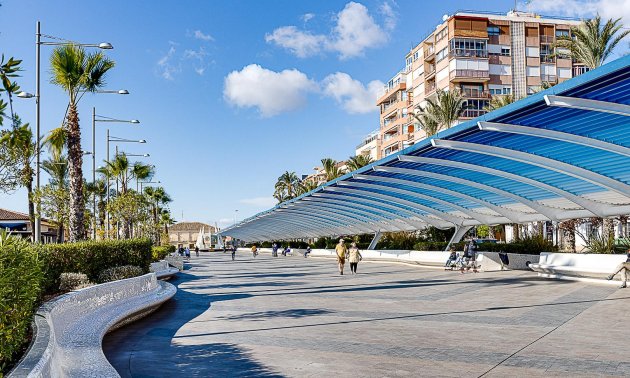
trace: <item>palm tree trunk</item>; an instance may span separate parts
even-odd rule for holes
[[[70,104],[68,112],[67,121],[68,133],[67,137],[68,157],[69,191],[70,191],[69,212],[69,242],[75,242],[85,238],[84,221],[85,204],[83,190],[82,157],[81,138],[81,134],[77,109],[75,104]]]

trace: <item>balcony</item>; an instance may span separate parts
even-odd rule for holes
[[[543,63],[554,63],[556,59],[556,57],[552,55],[548,54],[541,54],[540,57],[540,62]]]
[[[454,48],[456,49],[452,49],[449,53],[449,57],[453,58],[457,58],[461,57],[466,58],[488,58],[488,54],[487,50],[467,49],[460,49]]]
[[[587,72],[590,71],[590,68],[586,66],[577,66],[573,67],[573,77],[578,76]]]
[[[540,38],[540,43],[547,44],[552,44],[555,42],[555,38],[556,37],[552,36],[541,35]]]
[[[467,109],[462,112],[462,113],[460,117],[463,118],[475,118],[487,113],[487,111],[482,109]]]
[[[434,77],[436,73],[436,69],[435,65],[431,65],[427,71],[425,71],[424,76],[425,80],[427,80]]]
[[[389,134],[384,134],[383,139],[383,141],[387,142],[388,141],[392,139],[397,137],[400,134],[397,132]]]
[[[425,87],[425,95],[428,95],[436,91],[436,85],[434,81],[433,83],[429,84],[428,83]]]
[[[489,71],[485,70],[456,69],[449,72],[450,80],[454,81],[458,81],[463,79],[467,80],[482,81],[489,81]]]
[[[557,76],[555,75],[546,75],[542,74],[541,76],[541,80],[542,82],[551,83],[557,83]]]
[[[424,52],[424,60],[428,62],[431,61],[433,61],[435,58],[435,50],[431,44],[430,48],[425,49]]]
[[[489,92],[477,89],[465,88],[464,89],[460,89],[461,93],[464,98],[474,98],[489,99],[491,98],[491,94]]]

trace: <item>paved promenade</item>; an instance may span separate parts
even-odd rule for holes
[[[192,258],[191,268],[172,281],[179,289],[177,295],[153,315],[109,334],[104,341],[106,355],[123,377],[363,377],[438,376],[443,377],[630,376],[630,360],[628,356],[630,291],[575,282],[542,280],[527,272],[506,272],[471,274],[430,270],[400,264],[360,263],[358,276],[338,276],[334,260],[300,257],[272,258],[266,255],[253,259],[250,254],[239,254],[233,263],[227,253],[202,253],[202,258]]]

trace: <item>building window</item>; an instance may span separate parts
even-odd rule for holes
[[[500,55],[503,56],[509,56],[511,55],[511,51],[510,48],[507,48],[503,47],[502,46]]]
[[[556,30],[555,35],[556,33],[556,37],[569,37],[570,33],[569,34],[569,30]]]
[[[500,28],[497,26],[488,26],[487,31],[488,35],[491,36],[495,36],[500,35]]]
[[[447,47],[439,51],[436,55],[436,62],[438,62],[446,58],[448,52],[448,48]]]
[[[419,59],[419,55],[421,50],[416,51],[413,55],[413,61],[415,61]]]
[[[489,102],[488,100],[470,99],[466,101],[465,111],[462,113],[462,117],[470,118],[474,118],[482,115],[486,113],[486,109],[488,106]]]
[[[471,39],[453,38],[450,44],[451,52],[451,56],[460,57],[488,57],[487,42],[486,40]]]
[[[401,99],[402,101],[406,101],[408,97],[408,93],[405,91],[401,91]]]
[[[436,35],[436,42],[441,40],[445,38],[447,36],[448,32],[448,28],[447,27],[439,31]]]

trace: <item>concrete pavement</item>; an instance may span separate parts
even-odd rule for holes
[[[499,272],[461,275],[457,272],[430,270],[396,264],[360,263],[358,276],[338,276],[334,260],[296,257],[274,258],[264,254],[253,260],[250,254],[239,253],[233,263],[227,253],[202,253],[202,257],[192,260],[192,268],[181,273],[173,282],[179,289],[177,295],[154,314],[106,336],[104,346],[107,357],[123,377],[242,377],[350,377],[446,376],[450,377],[507,376],[629,376],[630,370],[626,348],[628,337],[627,316],[630,309],[630,291],[575,282],[543,280],[528,272]]]

